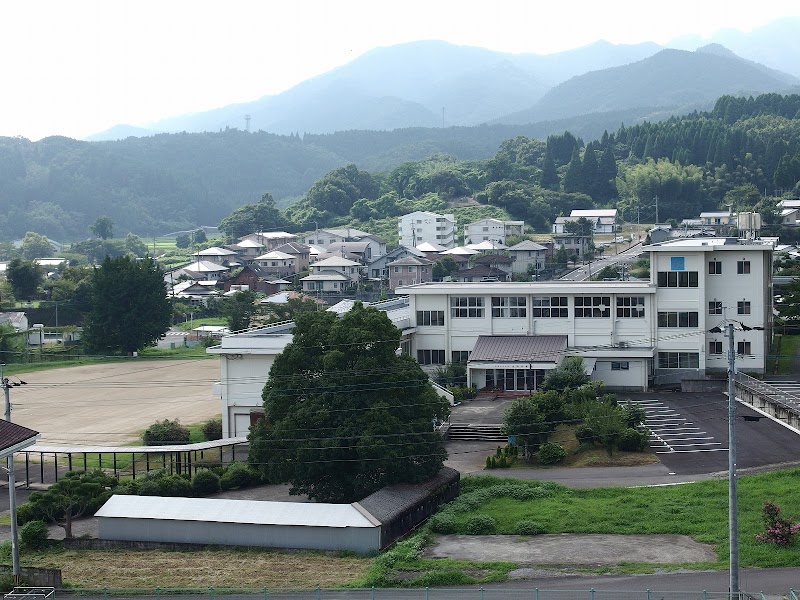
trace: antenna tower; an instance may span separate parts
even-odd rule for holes
[[[250,125],[251,115],[249,114],[247,114],[244,116],[246,124],[245,130],[248,132],[250,131]]]

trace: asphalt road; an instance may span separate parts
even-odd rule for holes
[[[585,281],[591,278],[592,274],[596,274],[606,266],[613,266],[620,263],[630,263],[638,259],[642,252],[642,247],[641,243],[636,243],[626,250],[617,254],[605,257],[592,261],[588,264],[577,268],[561,277],[560,280],[569,281]]]

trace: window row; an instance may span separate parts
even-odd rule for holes
[[[537,318],[569,318],[568,296],[531,297],[532,317]],[[611,296],[575,296],[574,300],[575,318],[610,318]],[[492,317],[499,318],[527,318],[527,297],[521,296],[491,297]],[[484,297],[451,297],[450,302],[451,318],[484,318]],[[621,296],[616,298],[616,317],[621,318],[645,318],[645,296]],[[418,311],[417,324],[425,324],[420,319],[420,314],[427,311]],[[443,318],[439,324],[444,325]]]
[[[442,365],[446,364],[446,354],[445,350],[425,350],[419,349],[417,352],[417,359],[420,364],[425,365],[432,365],[430,364]],[[465,364],[468,362],[470,353],[469,351],[452,351],[452,364]]]
[[[658,312],[658,327],[671,328],[683,328],[698,327],[698,312],[684,311],[667,311],[667,312]]]
[[[697,288],[699,279],[697,271],[670,271],[666,272],[657,272],[657,283],[658,287],[685,288]]]
[[[709,355],[723,355],[723,341],[709,341]],[[751,349],[751,342],[747,341],[737,342],[737,355],[743,356],[752,354]]]
[[[417,325],[432,326],[445,326],[445,320],[444,311],[417,311]]]
[[[685,352],[658,352],[658,369],[695,369],[699,368],[699,353]]]
[[[714,300],[708,302],[708,315],[723,315],[723,305],[721,301]],[[741,300],[743,301],[737,301],[737,314],[742,315],[747,315],[751,314],[751,301]]]
[[[723,273],[722,266],[722,262],[716,259],[708,262],[708,275],[720,275]],[[751,264],[749,260],[739,260],[737,263],[737,274],[741,275],[743,274],[751,274]]]

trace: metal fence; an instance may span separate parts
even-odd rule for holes
[[[192,600],[223,598],[227,600],[730,600],[733,596],[727,592],[689,591],[660,591],[652,590],[630,591],[597,590],[593,589],[575,590],[541,589],[537,588],[517,589],[475,587],[452,589],[438,588],[363,588],[359,589],[301,588],[193,588],[149,588],[127,589],[110,588],[96,589],[64,589],[57,592],[58,597],[72,596],[84,598],[130,598],[160,600],[166,597],[170,600],[181,598]],[[739,600],[761,600],[763,595],[742,593],[735,596]]]

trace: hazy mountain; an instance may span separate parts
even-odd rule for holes
[[[405,127],[468,126],[490,121],[502,115],[525,109],[541,97],[553,85],[589,70],[630,63],[659,50],[656,44],[618,45],[601,42],[577,49],[545,56],[530,54],[513,55],[472,47],[458,46],[439,41],[424,41],[372,50],[344,66],[303,82],[281,94],[205,112],[183,115],[162,120],[152,125],[152,132],[217,131],[227,128],[245,129],[245,115],[250,115],[250,129],[281,133],[303,132],[326,133],[351,129],[377,129],[388,130]],[[118,139],[129,134],[127,130],[113,128],[90,139]]]
[[[690,50],[709,43],[717,43],[729,49],[739,56],[752,60],[772,68],[800,77],[800,17],[786,17],[753,29],[750,33],[727,29],[716,32],[709,39],[698,36],[685,36],[669,41],[668,47]]]
[[[779,92],[798,82],[797,78],[741,58],[717,44],[692,52],[668,49],[633,64],[596,71],[575,77],[553,88],[529,109],[498,119],[504,123],[524,123],[617,110],[641,109],[643,117],[655,110],[683,113],[696,109],[709,109],[719,96],[727,94],[751,95],[766,92]]]

